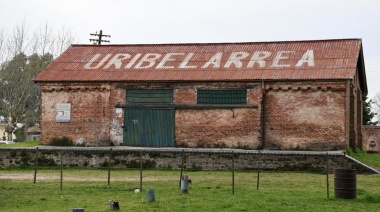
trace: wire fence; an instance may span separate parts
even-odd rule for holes
[[[95,168],[107,171],[107,187],[111,186],[111,178],[113,170],[139,170],[139,190],[142,191],[144,180],[144,172],[151,170],[173,170],[178,171],[178,186],[182,189],[181,185],[189,172],[206,171],[225,171],[231,173],[230,177],[231,193],[235,194],[235,175],[237,171],[248,171],[255,174],[255,179],[256,189],[259,190],[261,181],[260,177],[261,173],[268,171],[304,171],[317,173],[326,175],[326,195],[328,199],[330,195],[328,190],[330,190],[329,179],[332,172],[335,168],[352,168],[354,163],[347,163],[344,152],[323,152],[279,151],[220,149],[179,149],[155,148],[151,149],[143,148],[60,148],[39,148],[29,149],[14,154],[14,150],[10,151],[10,156],[16,158],[29,166],[34,166],[34,174],[33,183],[37,182],[39,170],[48,166],[59,167],[60,171],[60,190],[63,190],[64,172],[73,167],[83,169]]]

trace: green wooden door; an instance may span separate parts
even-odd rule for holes
[[[125,108],[124,125],[124,145],[137,146],[153,146],[157,147],[166,146],[174,146],[174,110],[171,105],[172,101],[172,90],[127,90],[127,107]]]

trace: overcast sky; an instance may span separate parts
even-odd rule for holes
[[[58,30],[64,26],[74,34],[78,43],[85,44],[90,44],[90,34],[100,30],[105,34],[111,35],[110,44],[184,43],[247,42],[328,39],[353,38],[362,38],[363,44],[365,63],[369,93],[370,98],[380,91],[380,29],[380,1],[374,0],[231,0],[106,0],[0,0],[0,28],[7,33],[11,33],[13,29],[24,21],[30,32],[34,31],[47,24]]]

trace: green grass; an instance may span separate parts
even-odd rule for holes
[[[0,144],[0,148],[5,148],[22,147],[34,147],[39,145],[40,143],[40,141],[24,141],[22,142],[17,142],[13,144]]]
[[[118,200],[122,211],[378,211],[380,207],[380,194],[379,175],[357,175],[357,198],[352,200],[334,198],[334,181],[333,176],[329,174],[330,198],[327,198],[327,190],[326,175],[309,173],[277,172],[266,172],[260,173],[260,186],[258,191],[256,188],[257,172],[235,172],[235,191],[232,195],[232,172],[217,172],[205,171],[184,173],[190,176],[193,182],[189,187],[189,194],[181,194],[179,186],[179,171],[163,171],[143,170],[143,192],[135,194],[134,189],[140,186],[138,170],[112,170],[110,187],[108,187],[108,170],[72,169],[64,169],[63,174],[62,192],[60,188],[60,170],[54,169],[48,169],[38,170],[37,183],[33,184],[34,170],[6,169],[0,171],[0,203],[1,211],[15,212],[32,211],[68,211],[72,208],[83,208],[87,211],[95,212],[110,211],[108,203],[109,199]],[[156,201],[152,203],[147,202],[146,189],[154,189]]]
[[[378,153],[367,153],[364,151],[357,151],[355,154],[352,150],[348,149],[347,154],[363,163],[372,167],[378,170],[380,170],[380,154]]]

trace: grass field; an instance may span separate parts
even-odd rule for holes
[[[378,170],[380,170],[380,154],[378,153],[367,153],[363,151],[358,151],[357,153],[353,153],[353,152],[349,150],[348,153],[350,156],[360,161],[365,164],[366,164]]]
[[[64,169],[63,174],[62,192],[60,188],[60,170],[54,169],[38,170],[36,185],[33,182],[34,170],[7,169],[0,171],[0,211],[14,212],[33,211],[70,211],[70,208],[84,208],[86,212],[110,211],[108,201],[111,199],[119,201],[121,211],[380,211],[380,175],[357,175],[357,199],[335,199],[334,194],[334,182],[333,175],[329,175],[329,181],[330,187],[329,192],[330,198],[327,198],[327,189],[326,175],[309,173],[277,172],[260,172],[260,179],[259,190],[257,190],[257,172],[236,172],[234,194],[232,194],[232,172],[210,172],[206,171],[194,172],[186,172],[192,179],[188,194],[182,194],[179,187],[179,171],[143,170],[143,192],[135,194],[134,190],[140,186],[139,170],[112,170],[110,186],[108,188],[108,170],[70,169]],[[147,201],[146,189],[154,189],[156,201],[151,203]]]
[[[70,208],[84,208],[86,212],[93,211],[110,211],[108,201],[111,199],[119,201],[121,211],[380,211],[380,175],[357,175],[357,199],[351,200],[334,198],[334,175],[329,175],[329,198],[327,198],[327,189],[326,174],[285,172],[260,172],[259,190],[257,190],[257,172],[235,172],[234,193],[232,195],[232,172],[201,171],[184,173],[191,177],[193,182],[190,186],[188,194],[182,194],[179,187],[179,171],[143,170],[143,189],[141,193],[134,193],[135,189],[140,187],[139,170],[112,170],[110,187],[108,184],[108,170],[66,168],[63,173],[63,181],[61,190],[60,169],[38,169],[37,182],[33,184],[34,170],[28,169],[0,169],[0,211],[12,212],[35,211],[70,211]],[[380,170],[380,154],[368,154],[364,152],[355,153],[348,151],[349,155],[368,165]],[[7,145],[0,145],[0,147],[32,147],[40,144],[36,141],[30,141]],[[147,200],[146,189],[154,189],[156,201],[150,204]]]
[[[41,143],[38,141],[25,141],[23,142],[17,142],[13,144],[0,144],[0,148],[5,148],[22,147],[34,147],[39,145]]]

